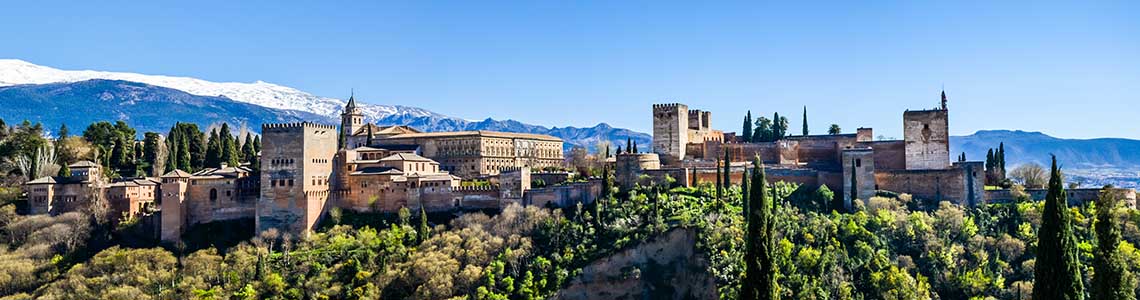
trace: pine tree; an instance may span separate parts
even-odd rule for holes
[[[246,134],[244,143],[243,143],[241,148],[242,160],[248,163],[252,163],[256,156],[256,155],[253,149],[253,142],[251,134]]]
[[[745,272],[742,282],[740,298],[747,300],[762,299],[766,300],[779,299],[774,260],[774,225],[772,212],[773,204],[767,192],[767,185],[763,166],[759,159],[755,157],[748,208],[745,254]]]
[[[809,128],[808,123],[806,106],[804,106],[803,117],[802,129],[802,133],[805,137],[809,135]]]
[[[741,139],[742,139],[742,142],[752,142],[753,138],[753,127],[751,114],[749,110],[746,114],[743,123]]]
[[[222,146],[219,140],[219,136],[216,129],[211,131],[207,140],[207,146],[205,156],[205,161],[204,166],[210,168],[219,168],[222,161]]]
[[[218,164],[225,163],[231,167],[235,167],[239,165],[239,154],[237,150],[237,141],[231,133],[227,124],[223,123],[218,134],[220,141],[219,143],[221,156]]]
[[[57,176],[62,177],[70,177],[71,172],[68,165],[69,164],[63,163],[60,168],[58,172]]]
[[[1135,295],[1132,290],[1136,283],[1130,272],[1122,252],[1118,248],[1121,241],[1120,225],[1114,215],[1120,203],[1118,192],[1105,188],[1101,193],[1096,205],[1096,217],[1094,225],[1098,245],[1093,254],[1093,273],[1091,295],[1093,299],[1108,299],[1135,300]]]
[[[1061,175],[1054,155],[1052,159],[1051,173],[1042,218],[1042,224],[1038,233],[1038,243],[1035,267],[1035,283],[1033,289],[1033,299],[1047,299],[1078,300],[1083,299],[1084,290],[1077,251],[1077,245],[1072,226],[1072,218],[1068,206]]]
[[[69,135],[69,129],[66,124],[61,123],[61,126],[57,135],[60,140],[65,139],[70,136]]]

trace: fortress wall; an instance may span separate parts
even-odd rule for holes
[[[906,168],[905,161],[905,142],[901,141],[880,141],[876,142],[864,143],[874,150],[874,158],[877,170],[902,170]]]
[[[941,170],[895,170],[879,171],[875,173],[875,181],[879,190],[884,190],[910,194],[917,198],[932,201],[948,201],[961,205],[968,205],[968,192],[965,187],[966,183],[965,172],[960,169],[945,169]]]

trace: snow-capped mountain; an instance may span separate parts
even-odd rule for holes
[[[0,86],[29,84],[68,83],[96,79],[129,81],[180,90],[193,95],[216,97],[224,97],[237,101],[266,107],[307,112],[336,118],[346,104],[344,100],[317,96],[293,88],[261,81],[250,83],[228,82],[213,82],[195,78],[131,73],[82,70],[75,71],[58,69],[37,65],[17,59],[0,59]],[[413,117],[422,117],[429,116],[440,118],[448,118],[420,108],[400,106],[378,105],[360,103],[359,105],[369,119],[377,120],[393,115],[405,115]]]
[[[259,122],[278,122],[286,120],[304,120],[327,123],[336,123],[347,100],[318,96],[293,88],[260,81],[250,83],[206,81],[198,78],[84,70],[80,71],[61,70],[14,59],[0,59],[0,104],[21,101],[24,105],[0,105],[0,118],[46,122],[49,129],[59,123],[86,124],[94,120],[121,120],[146,123],[135,125],[150,130],[158,130],[176,122],[234,122],[247,123],[255,128]],[[471,121],[444,115],[420,108],[400,105],[377,105],[356,101],[368,121],[381,125],[407,125],[425,131],[484,130],[546,134],[564,139],[566,148],[582,146],[592,151],[596,142],[609,141],[615,144],[625,143],[627,137],[648,146],[650,135],[610,126],[603,123],[590,127],[547,127],[522,123],[512,120],[492,120]],[[164,111],[185,107],[179,114],[149,116],[149,112]],[[84,113],[77,112],[76,107],[87,109]]]

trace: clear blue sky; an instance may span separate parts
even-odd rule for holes
[[[0,13],[0,56],[65,69],[89,69],[189,76],[215,81],[269,81],[325,96],[345,98],[352,87],[365,102],[418,106],[466,119],[507,118],[548,126],[591,126],[599,122],[649,132],[651,102],[681,102],[713,112],[714,128],[739,132],[744,110],[769,117],[776,110],[787,116],[798,133],[802,105],[808,106],[812,132],[821,134],[831,122],[849,130],[865,125],[886,136],[900,137],[902,110],[935,107],[942,85],[950,95],[951,134],[967,134],[980,129],[1026,129],[1069,138],[1140,136],[1140,1],[1063,3],[992,1],[908,1],[899,3],[852,1],[788,5],[784,4],[608,1],[588,4],[575,1],[486,2],[482,1],[382,3],[375,1],[73,1],[21,1],[6,3]]]

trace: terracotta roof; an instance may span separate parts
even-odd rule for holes
[[[160,177],[162,178],[186,178],[191,177],[191,174],[186,172],[179,169],[176,169],[172,171],[165,174]]]
[[[478,130],[480,131],[460,131],[440,132],[414,133],[400,134],[388,137],[387,139],[420,138],[445,137],[476,136],[508,138],[518,138],[531,139],[562,142],[562,140],[553,136],[541,134],[519,133],[508,132],[488,131]]]

